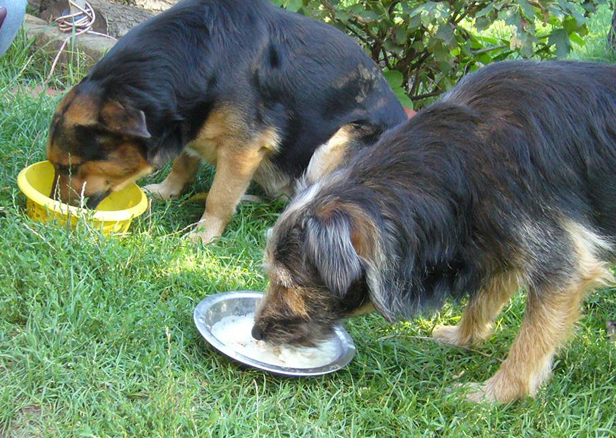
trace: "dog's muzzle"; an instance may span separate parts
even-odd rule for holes
[[[255,324],[252,329],[251,334],[254,339],[259,341],[264,339],[263,333],[261,331],[257,325]]]
[[[97,193],[89,196],[87,201],[85,207],[89,209],[95,209],[100,203],[104,199],[111,193],[111,189],[106,191]],[[59,195],[58,186],[60,177],[56,172],[52,185],[51,192],[49,196],[52,199],[58,200],[64,202]]]
[[[101,201],[107,197],[111,192],[112,191],[108,190],[107,191],[94,194],[89,197],[86,206],[89,209],[94,209],[99,205]]]

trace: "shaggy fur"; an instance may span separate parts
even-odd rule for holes
[[[61,199],[66,200],[82,193],[89,197],[92,208],[107,194],[175,159],[172,170],[165,182],[147,187],[151,193],[163,198],[177,196],[196,174],[203,159],[217,166],[216,174],[201,223],[205,231],[195,236],[206,242],[220,235],[251,180],[255,180],[271,195],[290,193],[296,179],[305,171],[315,150],[342,129],[347,132],[344,153],[330,159],[323,153],[322,158],[335,163],[326,166],[329,170],[348,153],[348,144],[359,146],[373,141],[379,133],[405,120],[406,114],[376,65],[352,39],[333,27],[277,7],[267,0],[183,0],[175,6],[131,30],[60,103],[53,120],[48,145],[48,157],[56,166],[58,189]]]
[[[385,134],[375,146],[363,150],[345,167],[302,189],[277,222],[267,242],[266,265],[271,287],[256,316],[255,335],[270,342],[312,344],[331,334],[335,322],[372,305],[389,321],[410,318],[420,312],[440,307],[447,298],[469,298],[461,323],[454,327],[438,327],[433,336],[460,346],[488,338],[492,323],[508,299],[522,286],[528,290],[527,310],[522,328],[499,372],[469,395],[472,400],[486,399],[506,402],[535,392],[549,376],[552,358],[574,324],[585,292],[612,279],[607,265],[614,259],[613,245],[616,228],[616,67],[598,64],[567,62],[506,62],[490,65],[468,76],[441,101],[418,113],[413,119]]]

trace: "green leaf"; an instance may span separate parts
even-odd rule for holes
[[[391,52],[393,52],[397,54],[401,54],[404,52],[404,48],[395,44],[391,41],[387,40],[383,42],[383,47],[387,50]]]
[[[413,13],[415,10],[416,9],[411,6],[410,6],[408,2],[402,2],[401,4],[403,13],[410,16],[413,16]]]
[[[468,40],[466,43],[461,46],[460,45],[461,51],[466,57],[473,57],[473,51],[472,53],[473,46]]]
[[[509,51],[503,51],[505,52],[501,52],[499,55],[493,56],[491,63],[492,62],[496,62],[503,61],[510,57],[511,56],[511,52]]]
[[[422,26],[421,16],[417,15],[409,18],[408,26],[408,29],[412,31]]]
[[[488,52],[480,55],[477,60],[483,64],[489,64],[492,60],[492,58],[489,52]]]
[[[450,53],[447,47],[443,45],[440,41],[437,41],[433,48],[433,54],[437,61],[448,61],[451,57]]]
[[[582,38],[581,37],[578,33],[573,33],[569,35],[571,41],[579,45],[580,46],[585,46],[586,42],[586,40]]]
[[[519,13],[517,13],[513,10],[508,10],[505,17],[505,24],[512,26],[514,26],[519,29],[521,28],[522,18]]]
[[[406,92],[403,88],[399,87],[398,88],[394,88],[393,91],[396,96],[402,105],[403,106],[412,109],[414,108],[414,105],[412,101],[406,93]]]
[[[491,24],[491,22],[487,19],[483,17],[479,18],[475,21],[475,28],[480,32],[488,28]]]
[[[535,12],[533,6],[526,0],[516,0],[516,2],[520,7],[524,13],[525,16],[530,19],[534,19],[535,17]]]
[[[407,33],[405,28],[403,27],[399,27],[396,32],[395,39],[397,44],[401,46],[405,44],[407,40]]]
[[[492,37],[479,35],[476,35],[475,38],[478,41],[480,41],[490,45],[498,45],[502,42],[497,39]]]
[[[366,10],[357,15],[361,16],[364,20],[371,21],[375,21],[379,19],[379,14],[378,14],[375,12],[367,10]]]
[[[418,52],[421,51],[425,50],[425,46],[424,42],[420,41],[415,41],[411,46],[412,49]]]
[[[483,17],[487,15],[494,10],[494,7],[492,3],[489,4],[484,8],[478,11],[475,16],[477,18],[479,18]]]
[[[403,80],[403,74],[400,72],[396,70],[388,70],[383,72],[383,75],[392,89],[396,88],[401,87]]]
[[[549,22],[549,23],[553,25],[557,25],[564,16],[563,10],[553,5],[550,5],[546,7],[551,15]]]
[[[586,22],[587,21],[583,14],[580,13],[577,9],[573,8],[571,8],[571,13],[572,17],[576,20],[577,25],[577,29],[583,26]]]
[[[431,15],[435,12],[438,5],[436,2],[429,1],[417,7],[409,13],[412,16],[423,14]]]
[[[443,61],[439,62],[439,67],[440,71],[447,74],[451,72],[452,69],[450,64],[447,62],[441,62]]]
[[[555,45],[556,49],[556,54],[559,59],[566,58],[569,53],[571,49],[571,45],[568,33],[565,29],[556,29],[551,32],[547,42],[551,45]]]
[[[295,12],[297,12],[302,6],[302,0],[285,0],[284,3],[284,7],[289,10]]]
[[[343,11],[336,11],[335,15],[334,15],[336,19],[340,21],[347,22],[349,19],[349,14]]]
[[[562,27],[568,32],[566,33],[571,33],[581,28],[584,24],[584,22],[578,22],[578,20],[572,17],[567,17],[567,18],[563,20]]]
[[[450,45],[453,40],[455,36],[453,27],[450,23],[446,23],[439,26],[434,36],[444,42],[446,45]]]
[[[348,9],[349,12],[355,14],[360,14],[365,10],[362,4],[356,4],[351,6]]]

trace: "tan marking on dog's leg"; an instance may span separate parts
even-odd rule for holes
[[[186,184],[193,180],[201,165],[201,159],[184,151],[174,162],[171,170],[169,174],[161,184],[153,184],[145,186],[143,189],[153,196],[160,199],[167,200],[179,196]]]
[[[484,289],[467,304],[459,324],[454,326],[440,325],[433,330],[432,336],[439,341],[458,346],[463,346],[483,341],[491,335],[493,328],[493,322],[511,297],[519,289],[519,283],[517,275],[512,273],[497,276],[491,281],[489,286]]]
[[[587,292],[596,287],[613,282],[613,277],[605,263],[596,256],[610,245],[597,235],[575,223],[565,224],[574,247],[577,267],[575,274],[568,286],[555,290],[529,290],[525,316],[520,330],[511,348],[508,356],[497,373],[467,397],[472,401],[486,401],[509,402],[529,395],[534,396],[541,384],[549,378],[553,356],[567,338],[579,316],[580,305]]]
[[[218,155],[215,177],[207,198],[205,211],[195,230],[190,235],[191,240],[200,241],[206,244],[221,236],[226,226],[231,219],[236,208],[247,188],[256,170],[266,154],[266,149],[258,147],[228,147],[222,146]]]
[[[506,359],[496,374],[468,395],[469,400],[475,402],[485,401],[506,403],[529,395],[534,396],[539,386],[550,377],[552,359],[558,347],[563,343],[578,317],[580,304],[583,297],[583,289],[578,284],[567,289],[547,293],[534,291],[530,291],[527,303],[527,309],[523,323]]]

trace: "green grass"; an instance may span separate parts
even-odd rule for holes
[[[447,390],[457,383],[487,380],[505,356],[523,316],[523,295],[515,298],[500,317],[494,337],[472,351],[445,347],[426,339],[435,325],[459,321],[461,306],[446,306],[439,314],[389,326],[377,315],[356,318],[345,323],[357,346],[357,356],[347,368],[330,376],[307,379],[277,378],[255,370],[245,370],[209,349],[192,324],[192,310],[207,295],[226,290],[263,290],[266,284],[260,267],[265,230],[274,223],[284,204],[242,204],[220,243],[205,247],[192,245],[182,238],[182,230],[200,217],[202,206],[182,200],[156,204],[133,225],[131,236],[107,239],[84,227],[75,232],[31,222],[24,214],[25,200],[16,187],[16,176],[24,166],[43,159],[49,120],[58,98],[34,98],[15,87],[41,83],[49,66],[21,37],[0,63],[0,365],[0,437],[165,437],[230,436],[382,437],[395,436],[484,437],[555,437],[616,436],[616,348],[606,335],[605,320],[616,317],[616,291],[602,290],[589,297],[576,335],[558,357],[551,382],[539,392],[538,397],[504,406],[468,405],[459,393]],[[574,57],[613,59],[600,45],[606,29],[598,24],[584,48],[577,48]],[[72,85],[82,73],[70,70],[54,82],[60,87]],[[205,171],[193,190],[207,190],[213,172]],[[162,172],[149,180],[161,180]]]

